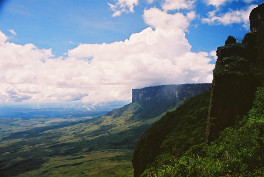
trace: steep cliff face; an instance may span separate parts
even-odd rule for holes
[[[261,84],[263,80],[263,63],[264,59],[263,42],[264,37],[263,33],[264,25],[264,3],[253,10],[250,15],[251,33],[246,34],[243,40],[242,44],[226,42],[226,45],[217,49],[217,55],[218,57],[214,71],[214,75],[212,87],[211,100],[209,111],[206,134],[207,134],[206,138],[207,144],[214,140],[219,136],[219,133],[227,127],[234,125],[236,121],[239,121],[248,111],[251,108],[257,86]]]
[[[192,84],[172,85],[164,85],[160,86],[148,87],[141,89],[133,89],[132,92],[132,103],[137,102],[146,103],[150,102],[155,103],[163,103],[170,104],[176,106],[176,104],[189,98],[195,96],[204,92],[208,90],[211,86],[211,84],[207,83],[203,83],[205,84]]]
[[[153,163],[160,160],[156,160],[156,157],[163,153],[174,153],[173,157],[177,159],[179,157],[187,150],[190,145],[194,144],[198,144],[204,142],[205,135],[206,119],[207,118],[210,95],[209,91],[208,91],[200,95],[193,97],[180,106],[174,111],[166,113],[160,120],[153,124],[153,126],[145,132],[138,142],[136,148],[134,152],[132,161],[134,169],[134,176],[139,177],[144,171],[147,168]]]
[[[258,8],[253,9],[250,15],[250,28],[251,32],[258,32],[263,30],[264,28],[264,4],[262,4],[258,6]]]

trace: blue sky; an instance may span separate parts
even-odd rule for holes
[[[139,32],[147,27],[142,17],[144,9],[148,8],[161,6],[161,1],[156,1],[152,4],[148,4],[147,1],[142,0],[134,9],[134,13],[126,13],[114,18],[112,16],[112,12],[107,2],[103,0],[80,0],[76,1],[56,0],[27,0],[23,1],[15,0],[7,0],[2,9],[0,19],[0,29],[6,34],[11,28],[18,34],[9,41],[21,44],[32,43],[41,48],[52,48],[52,52],[58,56],[66,53],[68,49],[76,47],[80,43],[110,43],[116,41],[121,41],[127,39],[133,33]],[[199,19],[193,21],[187,34],[188,39],[192,45],[193,51],[206,50],[213,50],[218,46],[223,44],[223,42],[228,35],[233,35],[242,38],[245,33],[250,29],[241,27],[241,23],[236,23],[225,25],[210,25],[202,23]],[[206,17],[207,12],[214,10],[214,6],[208,6],[202,1],[196,1],[194,9],[199,16]],[[245,8],[249,3],[239,2],[228,2],[223,6],[227,7],[219,9],[220,12],[224,13],[231,9],[238,10]],[[115,1],[109,1],[109,3],[115,3]]]
[[[75,47],[80,43],[108,43],[127,39],[132,33],[139,32],[147,26],[142,19],[142,8],[137,11],[141,11],[141,12],[127,14],[113,19],[112,12],[107,2],[103,0],[82,0],[74,1],[58,0],[32,1],[28,0],[24,1],[8,0],[5,4],[0,17],[0,26],[2,31],[8,34],[9,29],[14,29],[17,34],[15,38],[10,39],[10,41],[20,44],[32,43],[41,48],[52,48],[53,53],[57,55],[57,56],[62,55],[68,51],[68,49]]]
[[[248,16],[250,11],[259,4],[261,0],[152,0],[35,0],[7,0],[2,2],[0,10],[0,53],[0,66],[2,74],[0,78],[1,85],[0,92],[0,104],[17,103],[48,102],[73,102],[77,101],[94,104],[104,102],[131,99],[131,89],[154,85],[167,84],[175,84],[205,82],[212,82],[212,71],[215,61],[215,51],[217,47],[223,45],[228,35],[232,35],[240,40],[249,30]]]

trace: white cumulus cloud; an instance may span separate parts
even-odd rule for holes
[[[242,1],[246,3],[251,3],[255,1],[253,0],[204,0],[207,5],[212,5],[217,7],[225,5],[227,3],[237,1]]]
[[[192,0],[165,0],[162,5],[162,8],[165,10],[174,10],[185,9],[189,9],[193,8],[193,3],[196,1]]]
[[[245,28],[248,28],[249,26],[249,15],[253,8],[254,9],[258,5],[251,5],[246,8],[247,9],[237,10],[230,10],[229,12],[222,14],[216,15],[217,11],[212,11],[208,13],[208,17],[207,18],[203,18],[202,20],[204,23],[213,24],[220,24],[227,25],[235,23],[242,23]]]
[[[216,61],[217,59],[217,55],[215,50],[214,50],[210,52],[209,55],[211,57]]]
[[[147,0],[147,3],[151,4],[154,3],[155,0]]]
[[[231,2],[235,0],[205,0],[206,4],[208,5],[212,5],[217,7],[224,4],[228,2]]]
[[[144,19],[146,24],[150,26],[138,33],[134,33],[127,40],[110,43],[96,44],[80,44],[79,46],[68,51],[68,56],[64,57],[54,58],[50,49],[39,49],[34,44],[19,45],[14,43],[10,43],[4,33],[0,32],[0,68],[1,72],[0,79],[0,102],[45,102],[68,101],[74,101],[78,100],[89,103],[97,103],[118,100],[131,100],[131,89],[163,84],[175,84],[205,82],[211,82],[212,78],[212,70],[214,65],[210,63],[210,54],[205,52],[191,52],[191,46],[185,36],[188,27],[195,14],[193,11],[184,16],[182,13],[169,14],[156,8],[152,8],[144,11]]]
[[[13,35],[15,36],[16,34],[16,32],[12,29],[10,29],[9,32]]]
[[[138,0],[117,0],[115,4],[109,3],[108,4],[113,12],[114,12],[112,16],[114,17],[119,16],[123,13],[132,12],[134,12],[134,7],[139,4]]]
[[[7,37],[4,33],[0,31],[0,45],[2,45],[7,41]]]

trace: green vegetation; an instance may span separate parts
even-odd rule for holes
[[[139,138],[143,133],[147,129],[167,111],[182,103],[185,99],[202,92],[207,91],[212,84],[187,84],[182,86],[179,92],[180,98],[171,97],[169,91],[167,94],[165,86],[152,88],[158,92],[161,87],[166,93],[166,97],[162,97],[161,103],[159,100],[161,96],[151,90],[149,93],[144,92],[148,98],[152,97],[156,99],[159,96],[156,101],[150,101],[150,98],[146,101],[141,100],[112,111],[100,117],[79,122],[67,122],[32,128],[28,128],[23,131],[14,132],[8,136],[4,136],[0,141],[0,166],[1,176],[100,176],[133,176],[133,170],[131,161],[133,150]]]
[[[133,173],[132,168],[130,161],[130,157],[131,151],[113,151],[107,150],[109,151],[93,151],[95,152],[80,155],[68,156],[59,156],[51,158],[46,162],[39,168],[35,170],[18,175],[22,177],[35,176],[55,176],[53,177],[62,176],[107,176],[111,177],[120,176],[132,176]]]
[[[170,145],[164,149],[164,145],[160,147],[163,148],[162,153],[157,156],[154,163],[141,175],[144,176],[229,176],[264,176],[264,109],[263,111],[264,103],[264,87],[260,87],[257,92],[252,109],[248,113],[241,122],[238,122],[236,126],[227,128],[221,133],[220,137],[208,146],[203,143],[196,142],[195,145],[190,145],[189,141],[192,141],[194,136],[188,136],[187,140],[181,141],[181,146]],[[179,137],[168,136],[164,139],[162,144],[166,143],[169,139],[174,138],[174,141],[178,141]],[[183,152],[181,147],[189,146]],[[177,124],[173,130],[179,129]],[[175,148],[175,151],[171,151],[171,148]],[[195,128],[192,132],[196,132]],[[196,130],[199,130],[198,125]],[[171,131],[170,135],[174,133]],[[185,105],[181,106],[185,108]]]
[[[22,108],[18,108],[0,107],[0,140],[5,137],[7,137],[12,134],[23,131],[30,130],[33,128],[45,127],[49,126],[50,127],[54,127],[64,125],[76,124],[76,123],[100,116],[106,113],[105,111],[89,111],[85,109],[69,108],[68,109],[64,108],[42,108],[38,109]]]
[[[228,36],[227,40],[225,41],[225,45],[231,45],[236,43],[236,39],[232,36]]]
[[[103,116],[95,119],[85,120],[82,122],[71,122],[33,128],[14,133],[7,137],[3,137],[0,141],[0,170],[4,176],[82,176],[133,176],[133,170],[131,160],[133,150],[138,139],[143,133],[154,122],[159,119],[160,115],[164,112],[169,109],[168,105],[164,106],[159,106],[159,109],[152,109],[158,106],[156,104],[132,103],[121,108],[114,110]]]
[[[205,138],[205,134],[206,122],[208,111],[210,96],[210,92],[203,93],[204,94],[194,97],[187,101],[182,105],[178,107],[175,111],[169,112],[160,120],[155,123],[151,128],[147,130],[141,138],[137,145],[134,155],[133,160],[133,164],[135,172],[135,176],[139,176],[144,170],[150,164],[155,161],[154,165],[151,169],[155,166],[157,166],[170,163],[171,160],[177,159],[183,155],[187,151],[190,146],[198,144],[203,143]]]

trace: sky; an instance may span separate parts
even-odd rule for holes
[[[131,89],[157,85],[193,83],[210,83],[212,79],[212,73],[216,59],[216,48],[222,46],[229,35],[234,35],[240,42],[249,29],[249,12],[263,1],[261,0],[77,0],[0,0],[0,105],[15,104],[60,103],[80,103],[93,105],[116,101],[131,101]]]

